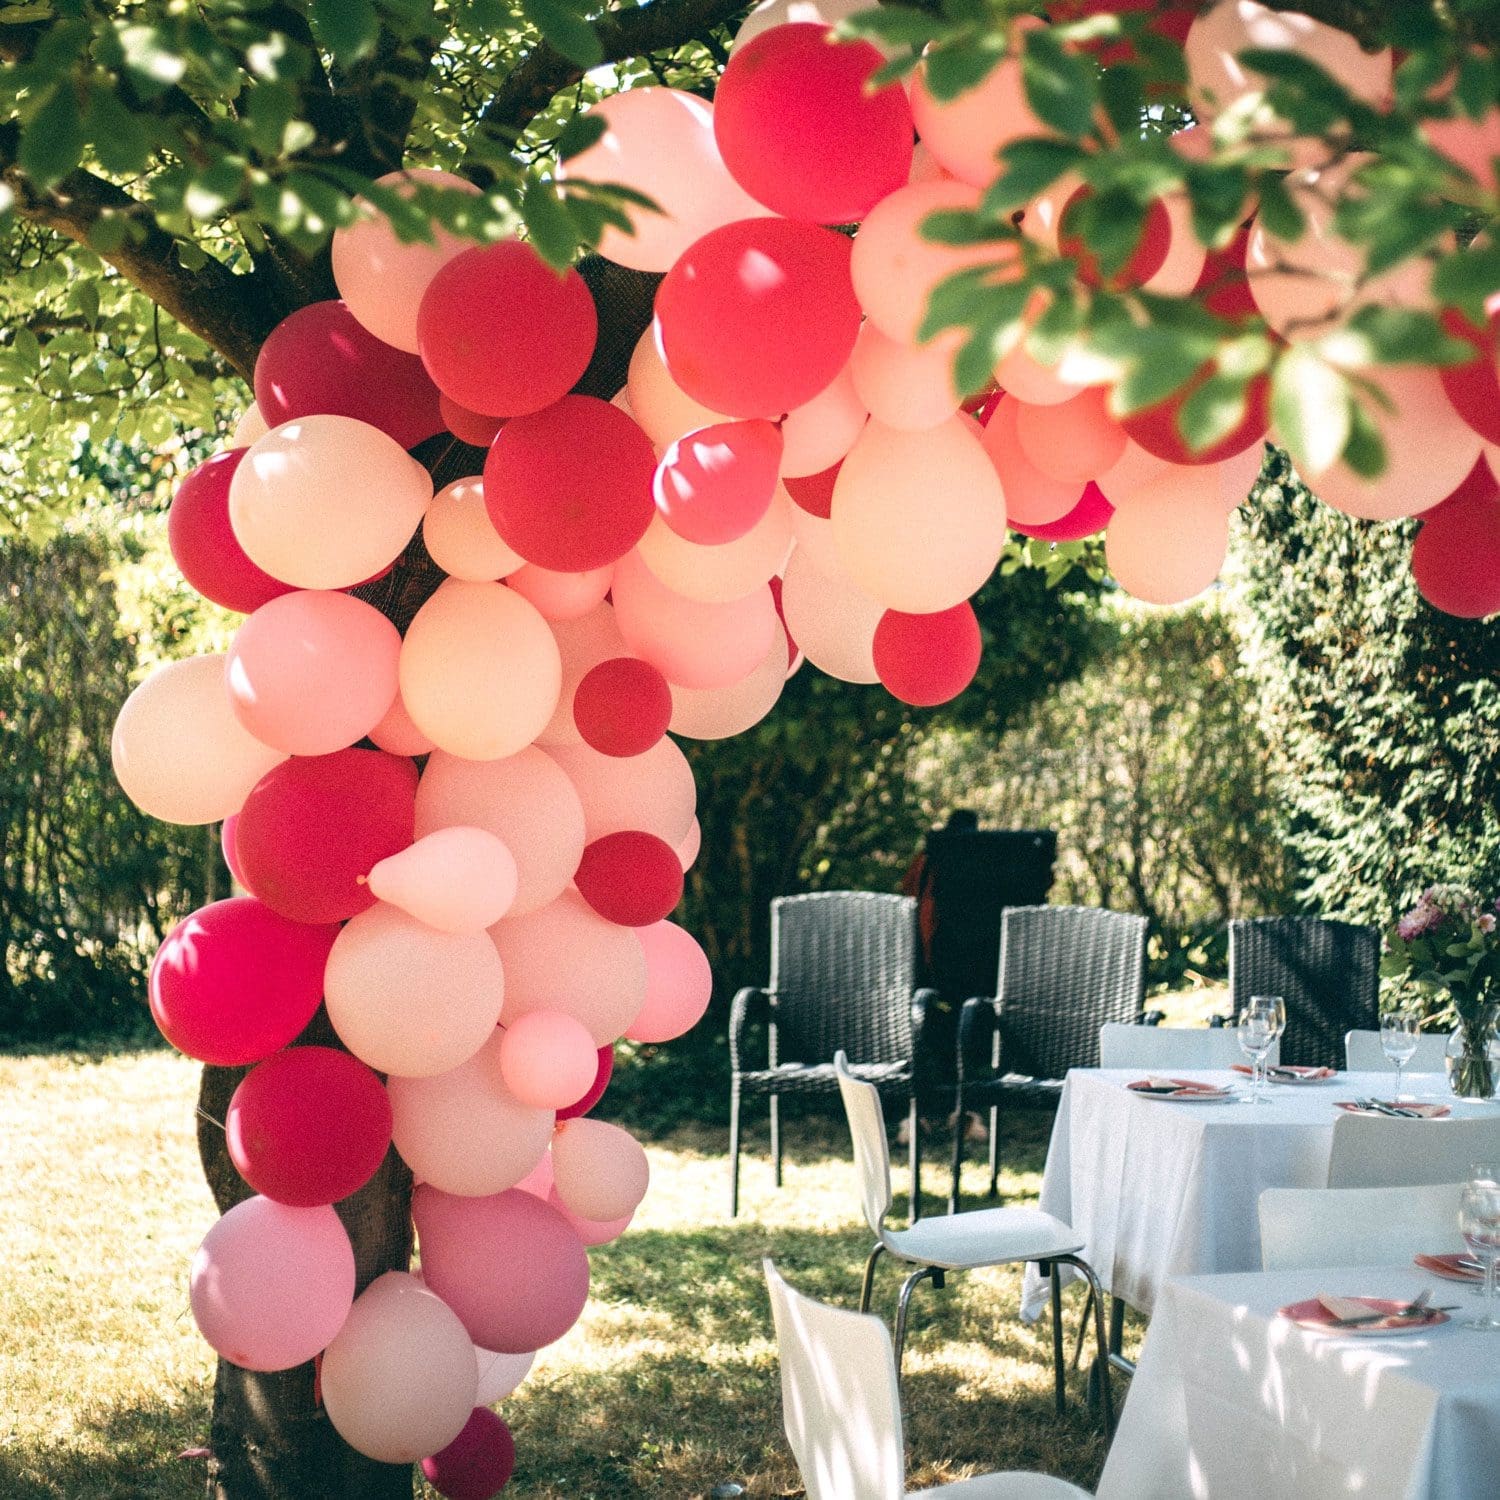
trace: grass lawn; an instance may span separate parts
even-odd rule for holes
[[[204,1462],[177,1455],[206,1441],[212,1363],[187,1310],[186,1267],[215,1210],[198,1173],[192,1127],[197,1069],[173,1053],[153,1052],[0,1057],[0,1240],[9,1250],[0,1268],[0,1493],[4,1500],[194,1500],[203,1493]],[[717,1483],[734,1480],[755,1498],[802,1493],[781,1432],[776,1359],[759,1259],[769,1253],[799,1289],[853,1307],[869,1238],[859,1219],[843,1119],[829,1116],[789,1124],[786,1186],[773,1190],[764,1141],[752,1134],[738,1221],[728,1220],[723,1130],[681,1131],[650,1145],[653,1186],[634,1227],[619,1243],[593,1252],[593,1295],[579,1327],[540,1355],[530,1378],[500,1409],[516,1433],[520,1463],[507,1495],[520,1500],[706,1496]],[[1016,1319],[1019,1273],[1002,1269],[949,1280],[947,1291],[917,1290],[907,1366],[908,1435],[914,1488],[995,1468],[1035,1467],[1093,1486],[1103,1461],[1103,1441],[1084,1404],[1082,1375],[1072,1376],[1070,1414],[1060,1423],[1052,1415],[1047,1321],[1025,1330]],[[1036,1196],[1048,1122],[1040,1115],[1010,1135],[1007,1194]],[[900,1273],[883,1271],[876,1306],[891,1315]],[[934,1161],[927,1183],[934,1213],[946,1171]],[[1077,1287],[1068,1292],[1070,1332],[1083,1302]],[[965,1185],[977,1195],[984,1175],[976,1162]]]

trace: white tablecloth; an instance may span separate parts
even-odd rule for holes
[[[1367,1095],[1390,1097],[1392,1073],[1343,1073],[1322,1085],[1271,1087],[1271,1102],[1255,1107],[1238,1103],[1196,1104],[1136,1095],[1124,1088],[1141,1070],[1073,1070],[1064,1083],[1045,1167],[1039,1206],[1073,1226],[1085,1243],[1084,1253],[1106,1289],[1144,1313],[1153,1310],[1160,1285],[1171,1275],[1257,1270],[1261,1263],[1257,1207],[1261,1192],[1268,1187],[1317,1187],[1326,1185],[1336,1101]],[[1030,1321],[1047,1303],[1047,1283],[1027,1267],[1021,1314]],[[1402,1092],[1451,1101],[1445,1077],[1409,1074]],[[1179,1076],[1244,1086],[1249,1080],[1230,1072],[1189,1070]],[[1463,1103],[1454,1112],[1465,1117],[1500,1105]]]
[[[1480,1500],[1500,1494],[1500,1334],[1475,1332],[1457,1326],[1478,1308],[1477,1294],[1407,1266],[1356,1270],[1302,1270],[1173,1279],[1163,1287],[1097,1493],[1101,1500],[1235,1500],[1239,1497],[1297,1500]],[[1461,1304],[1451,1322],[1426,1332],[1392,1337],[1335,1336],[1307,1331],[1273,1315],[1277,1307],[1322,1293],[1410,1298],[1422,1287],[1433,1287],[1436,1305]]]

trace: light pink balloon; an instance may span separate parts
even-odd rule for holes
[[[598,1050],[589,1031],[574,1017],[561,1012],[537,1010],[516,1018],[503,1031],[499,1053],[501,1072],[513,1096],[536,1110],[557,1110],[579,1102],[592,1086],[598,1069]]]
[[[362,738],[385,716],[396,696],[397,665],[402,641],[394,625],[371,605],[337,591],[300,591],[282,595],[261,606],[242,624],[231,645],[226,666],[226,682],[234,712],[250,734],[275,749],[298,755],[321,755],[345,748]]]
[[[677,846],[678,859],[685,873],[692,867],[701,851],[702,833],[700,821],[695,817],[686,836]]]
[[[779,483],[769,505],[751,530],[733,542],[704,546],[683,539],[658,515],[638,545],[638,555],[658,581],[683,597],[703,603],[727,603],[740,599],[768,582],[785,562],[793,540],[790,500]]]
[[[267,1371],[290,1369],[313,1358],[336,1336],[349,1314],[355,1290],[355,1260],[348,1236],[332,1207],[294,1207],[257,1195],[232,1207],[208,1232],[194,1258],[190,1275],[190,1297],[193,1315],[205,1339],[226,1360],[249,1370]]]
[[[1158,605],[1180,604],[1206,590],[1216,579],[1224,561],[1228,544],[1227,516],[1215,508],[1189,509],[1171,498],[1143,498],[1112,516],[1105,533],[1106,563],[1119,585],[1139,600]]]
[[[269,427],[257,404],[253,400],[240,417],[233,431],[228,447],[232,448],[249,446],[268,431]]]
[[[380,1072],[416,1077],[448,1072],[470,1058],[491,1035],[505,998],[505,977],[493,946],[485,935],[443,933],[429,927],[395,907],[381,903],[366,910],[347,923],[334,943],[325,975],[325,1002],[331,1023],[350,1052]]]
[[[506,845],[489,831],[468,825],[439,829],[417,839],[409,848],[382,860],[369,872],[368,885],[378,899],[397,906],[424,924],[445,932],[480,933],[510,911],[518,886],[517,864]]]
[[[1018,404],[1015,413],[1015,432],[1022,451],[1034,466],[1052,478],[1079,486],[1107,471],[1122,456],[1128,438],[1124,430],[1106,411],[1106,391],[1091,387],[1065,402],[1036,408]]]
[[[592,1222],[606,1222],[632,1214],[648,1191],[650,1171],[645,1152],[637,1140],[617,1125],[585,1117],[562,1121],[554,1131],[552,1149],[555,1191],[570,1211]]]
[[[648,328],[638,341],[630,361],[626,389],[629,411],[659,450],[688,432],[729,420],[725,415],[713,411],[687,395],[673,380],[660,355],[652,329]]]
[[[679,747],[666,736],[647,751],[631,758],[605,755],[584,744],[554,747],[550,753],[567,774],[582,802],[588,843],[612,833],[635,829],[655,834],[675,847],[687,834],[695,813],[696,790],[690,766]]]
[[[604,661],[630,654],[615,622],[613,606],[603,602],[593,611],[577,620],[551,622],[563,666],[558,704],[547,726],[538,737],[538,744],[546,749],[561,744],[582,744],[574,715],[574,698],[580,683],[590,670]]]
[[[369,738],[380,748],[394,755],[413,756],[424,755],[434,750],[435,746],[431,739],[414,724],[397,689],[397,693],[383,718],[369,732]]]
[[[786,415],[780,424],[784,444],[780,470],[783,477],[795,478],[820,473],[836,464],[850,449],[864,427],[868,413],[855,387],[850,368],[846,368],[814,398]]]
[[[1192,225],[1191,201],[1185,193],[1171,191],[1160,198],[1168,217],[1170,228],[1170,241],[1166,257],[1161,265],[1142,285],[1143,291],[1162,296],[1186,296],[1194,290],[1203,271],[1208,252],[1198,241]]]
[[[545,1200],[561,1214],[578,1235],[585,1247],[594,1247],[609,1243],[619,1238],[630,1225],[634,1217],[633,1213],[608,1221],[597,1221],[584,1218],[572,1212],[553,1186]]]
[[[981,435],[981,444],[995,468],[1003,489],[1008,521],[1030,526],[1045,525],[1066,515],[1078,502],[1082,484],[1060,479],[1039,469],[1024,450],[1019,439],[1018,420],[1021,411],[1053,410],[1057,408],[1029,407],[1013,396],[1006,395],[997,405]]]
[[[1064,378],[1060,368],[1043,364],[1028,352],[1023,343],[1019,343],[995,365],[995,378],[1001,389],[1019,400],[1032,405],[1051,405],[1069,401],[1079,394],[1081,384]]]
[[[517,1190],[526,1192],[545,1201],[552,1189],[553,1177],[550,1152],[544,1154],[537,1164],[528,1175],[515,1185]]]
[[[464,1429],[474,1406],[479,1382],[474,1347],[462,1323],[444,1301],[413,1275],[391,1271],[376,1278],[356,1300],[343,1329],[325,1352],[320,1371],[320,1393],[330,1421],[341,1437],[357,1451],[380,1462],[408,1465],[445,1447]]]
[[[529,1373],[535,1359],[535,1350],[519,1354],[504,1354],[474,1345],[478,1375],[478,1385],[474,1402],[475,1406],[492,1406],[514,1392]]]
[[[482,478],[475,476],[454,481],[435,493],[425,513],[422,529],[424,542],[433,561],[452,577],[474,582],[493,581],[514,573],[525,561],[510,549],[495,531],[485,504]]]
[[[1449,119],[1433,119],[1422,121],[1418,129],[1431,146],[1457,163],[1473,176],[1481,189],[1492,194],[1500,190],[1500,179],[1496,175],[1495,161],[1500,155],[1500,108],[1492,108],[1477,121],[1461,113]]]
[[[831,520],[817,516],[794,504],[791,513],[796,552],[801,554],[804,560],[831,577],[841,576],[844,572],[835,539]]]
[[[1164,465],[1141,481],[1116,503],[1116,508],[1127,508],[1139,502],[1171,502],[1189,509],[1213,509],[1227,515],[1245,500],[1260,471],[1264,457],[1264,448],[1256,446],[1217,464],[1191,466]]]
[[[778,624],[772,644],[761,664],[739,683],[717,689],[696,689],[672,687],[672,716],[668,727],[672,733],[699,740],[718,740],[742,733],[766,717],[778,701],[786,679],[787,643],[785,632]]]
[[[935,426],[954,415],[961,403],[953,378],[954,360],[960,340],[947,334],[925,345],[900,343],[887,337],[871,320],[863,325],[849,366],[856,391],[872,416],[886,426],[904,430],[920,430]]]
[[[667,1042],[691,1029],[704,1016],[712,994],[712,972],[707,958],[698,942],[680,926],[667,920],[635,930],[645,954],[647,970],[647,998],[626,1034],[632,1040],[644,1043]]]
[[[522,1101],[506,1084],[502,1068],[503,1031],[492,1026],[490,1036],[474,1055],[452,1070],[428,1077],[391,1077],[387,1085],[392,1104],[394,1144],[418,1180],[457,1196],[481,1196],[507,1190],[532,1172],[547,1150],[554,1123],[553,1111]]]
[[[436,750],[430,758],[419,782],[416,800],[416,834],[420,839],[442,828],[473,826],[495,835],[513,855],[517,871],[517,889],[508,916],[519,916],[550,903],[566,888],[576,870],[585,845],[584,809],[572,780],[547,753],[530,746],[513,756],[485,762],[468,761]]]
[[[1127,502],[1138,491],[1149,486],[1150,482],[1161,477],[1173,466],[1132,441],[1128,439],[1120,458],[1094,482],[1115,507]]]
[[[886,607],[863,592],[843,571],[831,573],[821,571],[800,545],[793,552],[783,578],[782,607],[788,630],[812,664],[828,675],[853,683],[873,683],[879,680],[873,657],[873,634]]]
[[[506,585],[531,603],[546,620],[553,623],[580,619],[598,607],[609,592],[614,572],[614,564],[582,572],[559,572],[527,564],[507,576]]]

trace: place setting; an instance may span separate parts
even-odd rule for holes
[[[1209,1104],[1234,1102],[1239,1096],[1236,1091],[1207,1082],[1153,1075],[1124,1085],[1128,1091],[1141,1097],[1183,1103]]]
[[[1427,1331],[1450,1321],[1449,1314],[1457,1310],[1457,1305],[1433,1306],[1431,1289],[1425,1289],[1410,1301],[1368,1296],[1344,1296],[1325,1293],[1280,1307],[1276,1315],[1310,1331],[1359,1336],[1396,1336]]]

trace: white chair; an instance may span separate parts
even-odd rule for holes
[[[876,1316],[834,1308],[806,1297],[789,1287],[768,1257],[763,1261],[779,1348],[784,1426],[809,1500],[903,1500],[907,1495],[899,1387],[890,1334]],[[915,1493],[948,1495],[957,1500],[1072,1500],[1088,1493],[1065,1481],[1041,1474],[1010,1472],[982,1476]]]
[[[1263,1269],[1272,1270],[1389,1264],[1409,1261],[1414,1254],[1463,1252],[1464,1243],[1458,1227],[1460,1183],[1413,1186],[1358,1188],[1274,1188],[1263,1191],[1258,1200]]]
[[[1500,1118],[1423,1120],[1345,1113],[1335,1120],[1327,1186],[1336,1188],[1404,1186],[1467,1181],[1474,1163],[1500,1164]]]
[[[1379,1031],[1356,1029],[1347,1032],[1344,1039],[1346,1067],[1348,1071],[1372,1072],[1393,1071],[1393,1065],[1384,1054]],[[1403,1070],[1408,1073],[1444,1073],[1446,1068],[1445,1053],[1449,1037],[1438,1033],[1423,1033],[1418,1036],[1416,1050]]]
[[[865,1219],[877,1238],[865,1265],[859,1311],[869,1311],[876,1267],[882,1253],[916,1268],[905,1278],[899,1295],[894,1334],[894,1355],[898,1379],[903,1355],[910,1298],[917,1285],[929,1279],[941,1290],[946,1273],[1016,1262],[1036,1262],[1050,1274],[1055,1400],[1059,1414],[1065,1407],[1065,1370],[1059,1265],[1071,1265],[1088,1281],[1092,1296],[1106,1428],[1113,1419],[1107,1371],[1108,1361],[1102,1297],[1095,1272],[1078,1253],[1083,1243],[1069,1225],[1038,1209],[1006,1207],[922,1219],[903,1230],[892,1230],[884,1224],[892,1206],[889,1148],[880,1096],[875,1086],[852,1077],[842,1050],[835,1057],[835,1067],[850,1127]]]
[[[1239,1045],[1235,1028],[1141,1026],[1133,1024],[1108,1023],[1100,1027],[1100,1067],[1110,1069],[1225,1069],[1249,1062]],[[1267,1059],[1273,1066],[1277,1060],[1277,1049],[1274,1043]]]

